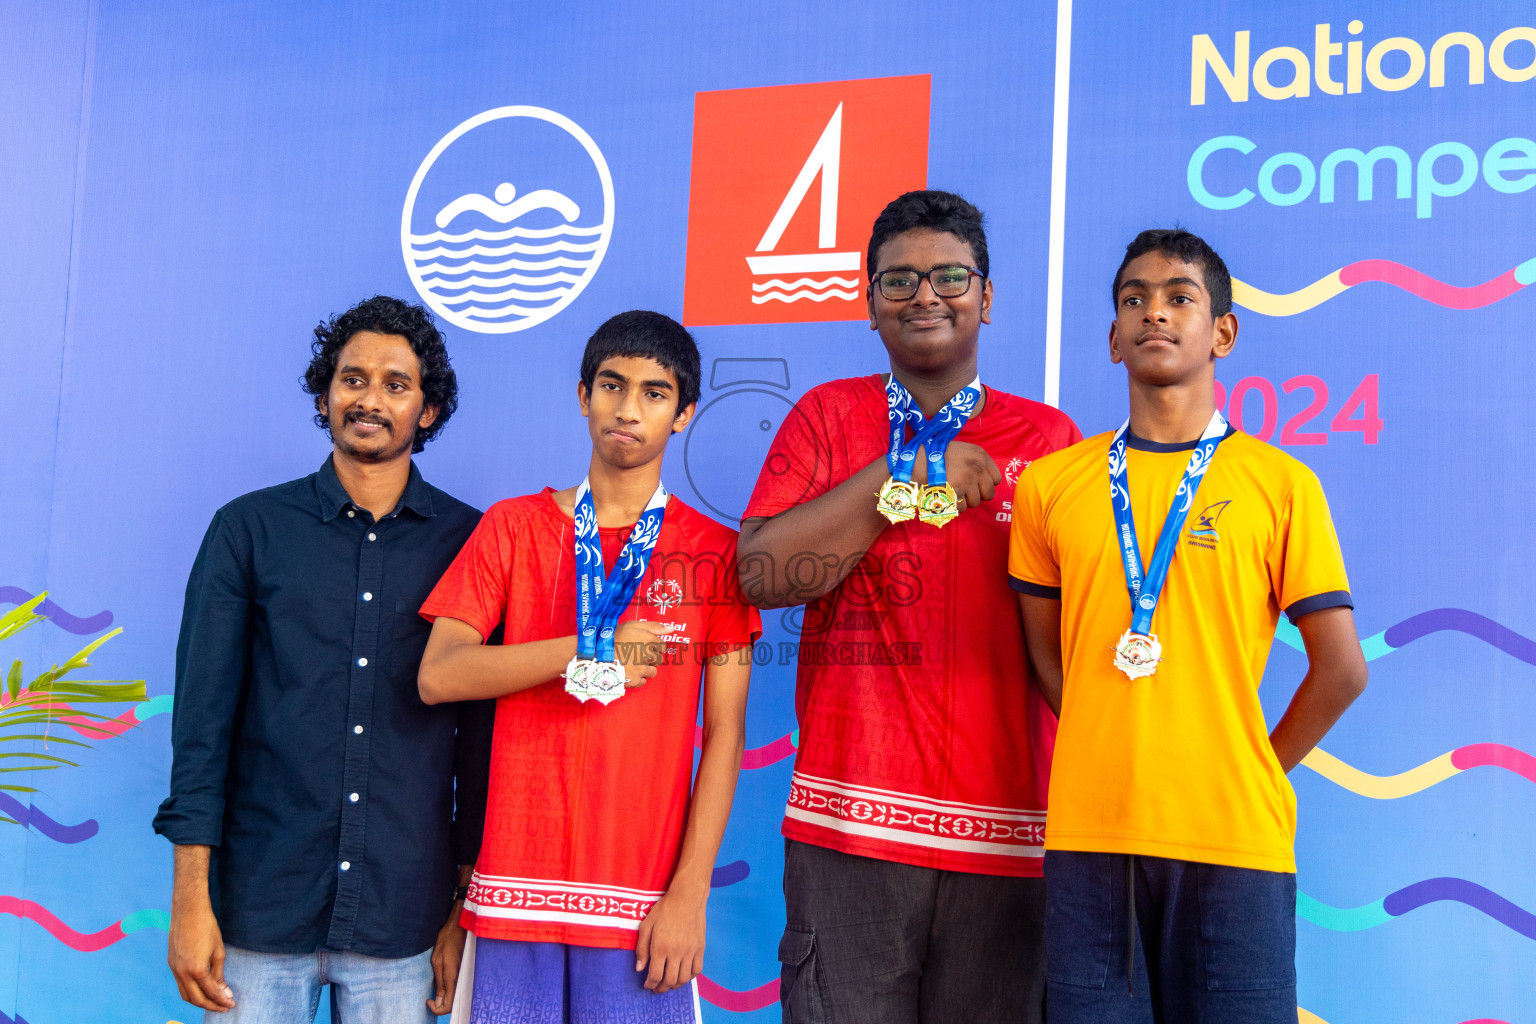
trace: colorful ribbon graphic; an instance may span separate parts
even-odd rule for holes
[[[1433,902],[1448,901],[1459,902],[1473,908],[1528,939],[1536,940],[1536,916],[1489,889],[1467,880],[1453,877],[1439,877],[1414,883],[1370,904],[1352,908],[1335,908],[1302,893],[1297,893],[1297,912],[1299,917],[1321,927],[1335,931],[1356,931],[1372,928]]]
[[[1503,768],[1536,783],[1536,757],[1509,746],[1495,743],[1479,743],[1457,748],[1405,772],[1388,776],[1373,775],[1360,770],[1319,748],[1314,748],[1301,763],[1336,784],[1357,794],[1375,799],[1398,799],[1424,790],[1469,769],[1483,766]]]
[[[798,729],[764,746],[745,750],[743,754],[741,767],[746,770],[760,769],[776,763],[796,753],[798,741]],[[696,749],[703,750],[703,727],[696,727],[695,740]]]
[[[703,974],[697,978],[700,996],[712,1004],[730,1012],[750,1012],[770,1006],[779,1001],[780,981],[777,977],[753,989],[738,991],[726,988],[713,981]]]
[[[171,918],[167,912],[153,909],[138,911],[99,931],[91,933],[81,933],[63,923],[49,910],[36,902],[12,896],[0,896],[0,912],[35,921],[62,943],[78,951],[93,952],[103,949],[140,930],[152,927],[167,932]]]
[[[57,720],[89,739],[101,739],[119,736],[155,716],[172,712],[174,700],[173,694],[162,694],[132,707],[115,718],[105,721],[62,715]],[[57,704],[53,708],[68,711],[75,710],[67,704]]]
[[[750,875],[749,863],[743,860],[740,860],[716,867],[712,870],[711,879],[711,888],[720,888],[732,885],[744,880]]]
[[[113,621],[113,613],[108,610],[86,617],[78,617],[66,611],[48,597],[37,607],[37,612],[68,632],[80,635],[93,634],[109,627]],[[0,586],[0,603],[22,605],[37,596],[19,587],[10,586]]]
[[[1298,1007],[1298,1016],[1299,1024],[1330,1024],[1326,1020],[1304,1008]],[[1461,1022],[1461,1024],[1509,1024],[1509,1022],[1488,1018],[1478,1018]]]
[[[64,844],[76,844],[92,838],[100,830],[97,820],[89,819],[76,825],[64,825],[54,820],[44,812],[34,806],[25,805],[8,793],[0,792],[0,813],[10,817],[23,827],[31,828],[51,839]]]
[[[1348,265],[1299,290],[1283,294],[1268,293],[1236,279],[1232,281],[1232,301],[1250,310],[1268,316],[1290,316],[1309,310],[1359,284],[1377,282],[1389,284],[1443,307],[1455,309],[1475,309],[1498,302],[1536,281],[1536,258],[1532,258],[1480,285],[1465,287],[1446,284],[1407,266],[1389,260],[1363,260]]]
[[[1367,661],[1372,661],[1425,636],[1439,631],[1456,631],[1469,635],[1525,663],[1536,666],[1536,642],[1483,615],[1465,609],[1443,608],[1419,613],[1360,642]],[[1276,631],[1277,639],[1296,650],[1305,652],[1299,628],[1282,616]]]

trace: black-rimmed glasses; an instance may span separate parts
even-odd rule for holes
[[[978,268],[961,265],[943,265],[934,267],[927,271],[919,271],[912,269],[892,269],[878,273],[873,279],[883,298],[893,301],[906,301],[916,295],[922,280],[927,279],[936,295],[943,298],[958,298],[968,291],[971,277],[985,277]]]

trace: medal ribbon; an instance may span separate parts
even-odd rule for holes
[[[1218,409],[1214,414],[1191,455],[1154,549],[1152,560],[1143,578],[1142,563],[1129,496],[1126,444],[1129,420],[1121,426],[1113,438],[1108,455],[1113,510],[1132,611],[1131,631],[1150,636],[1152,619],[1176,550],[1178,539],[1202,478],[1209,469],[1215,450],[1228,431],[1227,422]]]
[[[663,486],[659,484],[635,525],[612,570],[605,577],[597,518],[588,480],[584,480],[576,495],[574,540],[578,590],[577,627],[578,658],[607,662],[615,661],[615,628],[645,573],[660,532],[668,495]]]
[[[888,463],[893,479],[904,484],[912,479],[917,449],[926,447],[928,463],[928,485],[935,487],[946,484],[945,450],[969,419],[981,394],[979,376],[949,400],[930,420],[924,421],[920,408],[908,390],[892,374],[886,386],[891,439],[888,451]],[[904,440],[908,422],[915,426],[911,441]]]

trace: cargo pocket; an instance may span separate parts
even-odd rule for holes
[[[822,991],[822,982],[814,931],[791,928],[786,929],[779,945],[778,958],[781,964],[781,999],[783,1024],[830,1024]]]
[[[1294,874],[1205,864],[1197,865],[1201,939],[1207,991],[1248,991],[1288,988],[1296,985],[1295,958],[1296,883]]]

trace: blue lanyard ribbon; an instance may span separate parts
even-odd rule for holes
[[[1152,620],[1174,556],[1180,534],[1201,481],[1208,470],[1217,447],[1227,432],[1227,420],[1216,410],[1191,455],[1156,544],[1151,562],[1144,577],[1129,493],[1126,445],[1129,421],[1122,425],[1113,438],[1108,455],[1112,501],[1118,541],[1132,606],[1131,631],[1150,636]]]
[[[942,487],[946,482],[945,452],[949,444],[961,430],[973,412],[981,394],[979,376],[949,400],[930,420],[924,421],[921,410],[912,395],[892,374],[886,386],[890,432],[890,445],[887,456],[892,478],[901,483],[910,482],[915,466],[916,451],[920,448],[926,448],[928,462],[928,485]],[[905,440],[908,423],[913,425],[913,438],[909,441]]]
[[[588,480],[584,480],[576,495],[574,542],[578,589],[577,658],[609,662],[615,661],[615,626],[628,606],[646,570],[661,529],[668,495],[660,483],[635,525],[614,566],[605,576],[597,518]]]

